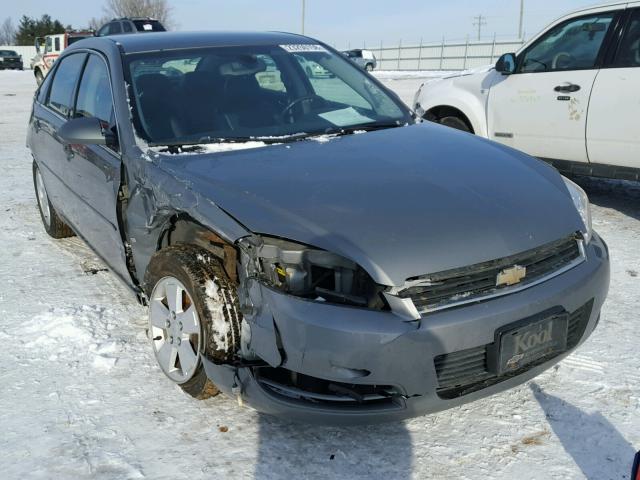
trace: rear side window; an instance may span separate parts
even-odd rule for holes
[[[137,30],[141,32],[159,32],[166,31],[160,22],[156,20],[134,20],[133,22]]]
[[[626,30],[618,51],[614,64],[617,67],[640,67],[640,9],[634,11]]]
[[[47,102],[47,106],[64,116],[68,116],[72,110],[75,87],[77,83],[86,55],[84,54],[75,54],[65,57],[59,61],[52,83]]]
[[[133,30],[131,25],[130,22],[126,21],[124,21],[123,23],[122,21],[123,31],[126,33],[132,32]]]

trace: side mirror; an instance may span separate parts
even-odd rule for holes
[[[505,75],[510,75],[516,72],[516,68],[517,62],[516,57],[514,53],[506,53],[500,57],[496,64],[496,71]]]
[[[70,119],[58,129],[57,134],[61,139],[70,144],[93,145],[111,145],[115,143],[115,136],[108,130],[103,128],[102,123],[98,118],[78,118]]]
[[[44,42],[44,41],[43,37],[36,37],[34,43],[34,44],[36,51],[37,54],[41,53],[41,46]]]

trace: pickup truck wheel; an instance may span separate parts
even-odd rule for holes
[[[36,81],[38,86],[40,86],[44,80],[44,77],[41,71],[39,69],[35,71],[35,75]]]
[[[467,124],[462,118],[455,116],[446,116],[439,119],[439,123],[445,126],[467,132],[471,133],[471,130]]]
[[[33,175],[34,186],[39,210],[45,231],[53,238],[58,239],[74,236],[74,233],[71,229],[60,217],[51,203],[49,199],[43,179],[37,163],[33,161],[32,169]]]
[[[366,71],[371,72],[375,69],[374,68],[373,64],[370,63],[366,64],[366,68],[365,66]]]
[[[145,277],[145,285],[152,291],[148,293],[149,303],[149,335],[156,360],[165,375],[196,399],[205,399],[218,394],[218,388],[207,378],[202,361],[205,357],[217,362],[231,360],[240,345],[240,325],[241,319],[235,285],[230,281],[220,262],[205,250],[187,245],[174,245],[159,251],[152,258]]]

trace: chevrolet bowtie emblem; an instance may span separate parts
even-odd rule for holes
[[[518,265],[514,265],[514,266],[503,270],[499,272],[496,278],[496,286],[509,286],[517,284],[521,282],[525,278],[526,274],[526,267]]]

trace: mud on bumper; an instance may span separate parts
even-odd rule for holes
[[[339,423],[369,423],[398,420],[443,410],[508,389],[534,377],[566,356],[590,335],[596,325],[609,286],[609,264],[606,244],[595,234],[587,249],[587,260],[578,266],[548,281],[517,293],[475,304],[430,314],[415,322],[407,322],[391,313],[312,302],[289,296],[259,285],[253,293],[261,298],[259,311],[250,321],[253,348],[271,365],[267,367],[241,368],[204,362],[207,374],[222,391],[233,396],[238,395],[259,411],[303,422]],[[559,307],[569,314],[569,331],[566,350],[541,359],[507,375],[495,375],[488,366],[487,355],[495,341],[495,330]]]

